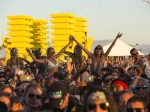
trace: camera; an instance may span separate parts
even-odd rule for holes
[[[85,81],[89,82],[93,82],[94,80],[93,76],[91,75],[89,75],[85,77],[81,76],[80,75],[81,82],[85,82]]]
[[[30,82],[32,79],[30,75],[21,75],[20,77],[20,81],[23,82]]]

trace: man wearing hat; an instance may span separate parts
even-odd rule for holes
[[[120,91],[128,90],[129,88],[127,84],[123,81],[119,79],[116,79],[112,81],[110,85],[111,85],[111,91],[115,92]]]
[[[75,97],[71,96],[70,95],[68,92],[68,90],[64,83],[60,81],[56,81],[50,86],[49,90],[48,94],[49,92],[49,107],[51,111],[49,112],[71,112],[71,111],[73,108],[75,106],[79,103]]]

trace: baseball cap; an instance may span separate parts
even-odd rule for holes
[[[50,86],[49,91],[49,106],[52,110],[52,108],[57,108],[61,106],[63,102],[64,98],[67,94],[67,88],[63,82],[59,81],[56,81]]]

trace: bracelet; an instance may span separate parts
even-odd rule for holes
[[[137,78],[141,78],[139,76],[135,76]]]

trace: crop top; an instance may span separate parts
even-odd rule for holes
[[[59,65],[58,61],[56,59],[56,64],[52,63],[50,60],[46,60],[48,61],[48,69],[50,69],[54,67],[58,67]]]

